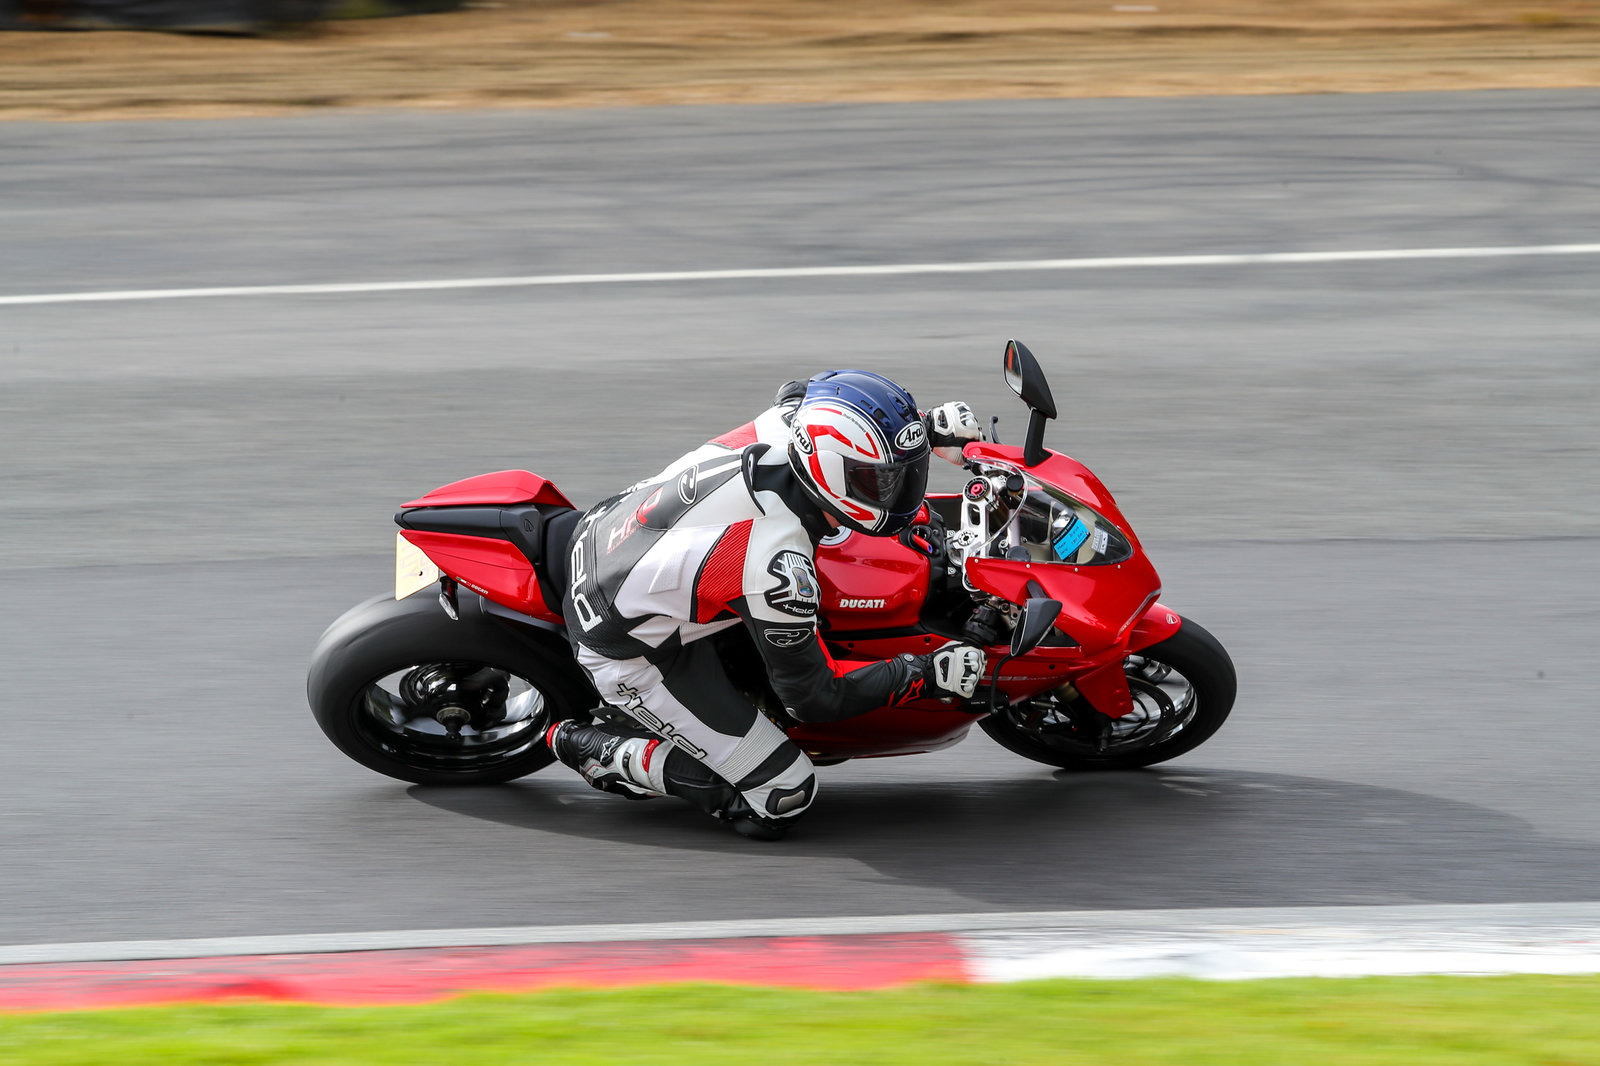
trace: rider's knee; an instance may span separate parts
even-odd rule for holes
[[[780,840],[806,811],[814,800],[817,788],[814,772],[796,785],[774,787],[766,790],[765,797],[742,795],[725,813],[735,830],[746,837],[763,840]]]
[[[799,817],[813,802],[817,790],[816,777],[813,772],[797,785],[786,787],[777,787],[770,789],[760,805],[763,814],[770,819],[785,820]]]

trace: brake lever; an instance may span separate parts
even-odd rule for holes
[[[904,546],[931,558],[936,555],[937,551],[933,543],[934,531],[932,526],[928,524],[917,524],[909,527],[900,534],[898,539]]]

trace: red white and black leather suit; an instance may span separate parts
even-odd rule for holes
[[[927,665],[920,656],[860,664],[833,660],[817,635],[818,587],[814,564],[816,545],[832,528],[821,509],[805,494],[790,467],[786,447],[793,400],[689,453],[650,478],[598,504],[583,516],[574,534],[564,615],[580,661],[603,699],[660,738],[641,738],[623,780],[586,775],[596,786],[638,797],[664,793],[684,796],[714,815],[757,826],[777,826],[803,813],[816,793],[814,770],[806,755],[732,685],[708,637],[731,626],[747,626],[775,691],[792,717],[802,721],[833,721],[922,695]]]

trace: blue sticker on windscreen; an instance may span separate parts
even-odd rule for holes
[[[1058,558],[1064,561],[1073,557],[1089,535],[1087,527],[1074,515],[1068,525],[1053,541],[1053,548]]]

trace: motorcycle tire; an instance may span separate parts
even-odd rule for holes
[[[535,772],[554,760],[543,738],[551,723],[568,718],[585,718],[598,699],[562,636],[530,627],[512,627],[487,612],[481,599],[462,588],[458,597],[458,620],[451,620],[436,596],[418,594],[400,601],[379,594],[353,608],[326,629],[315,649],[307,679],[307,698],[317,723],[336,747],[356,762],[390,777],[423,785],[476,785],[501,783]],[[449,716],[462,705],[473,707],[474,719],[451,735]],[[472,684],[482,684],[482,693],[468,690]]]
[[[1105,718],[1080,699],[1063,705],[1051,698],[1043,708],[1035,701],[986,717],[979,724],[990,737],[1010,751],[1036,761],[1070,770],[1108,770],[1131,769],[1166,761],[1193,750],[1217,732],[1232,710],[1238,684],[1233,664],[1222,644],[1200,625],[1185,618],[1178,633],[1127,658],[1125,668],[1135,700],[1136,713],[1121,719]],[[1087,741],[1081,729],[1062,729],[1064,722],[1096,722],[1108,734],[1103,743]]]

